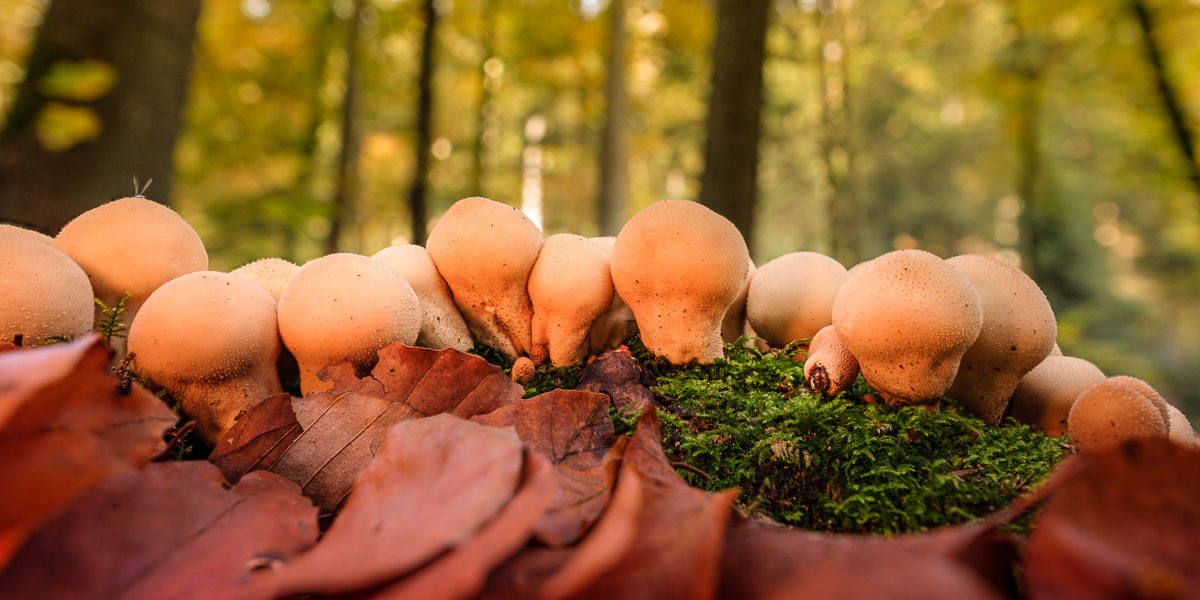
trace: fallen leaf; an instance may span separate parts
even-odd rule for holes
[[[371,588],[399,578],[446,551],[464,543],[508,504],[518,486],[522,468],[522,443],[512,430],[489,427],[444,414],[397,424],[389,432],[377,456],[358,477],[350,498],[319,544],[290,563],[273,581],[277,595],[301,593],[346,593]]]
[[[213,450],[208,460],[219,468],[228,481],[235,482],[243,475],[254,470],[269,468],[287,449],[302,432],[292,407],[293,397],[285,392],[266,398],[251,411],[240,417]]]
[[[4,565],[31,532],[73,496],[93,484],[128,469],[145,465],[166,446],[161,435],[177,422],[177,416],[159,400],[140,386],[132,386],[127,394],[119,390],[119,379],[108,371],[109,349],[98,336],[92,335],[71,343],[0,353],[0,482],[9,493],[0,494],[0,566]]]
[[[574,553],[575,549],[563,548],[551,548],[534,545],[529,545],[497,568],[489,575],[486,587],[479,596],[484,600],[526,600],[534,597],[535,592],[549,578],[562,569]]]
[[[760,597],[769,600],[802,599],[809,600],[874,600],[881,597],[899,600],[957,600],[967,598],[975,600],[998,600],[1006,597],[984,583],[974,573],[947,559],[935,555],[919,554],[910,555],[902,554],[888,555],[885,560],[847,553],[813,564],[807,571],[820,570],[821,577],[798,575],[786,580],[769,594]],[[740,598],[747,597],[739,594],[727,597]]]
[[[650,390],[658,385],[653,375],[626,349],[618,349],[606,352],[584,367],[580,373],[580,382],[575,389],[608,394],[617,410],[626,412],[639,411],[652,406],[661,407],[663,397]]]
[[[1083,453],[1070,460],[1079,464],[1049,500],[1035,522],[1023,564],[1026,590],[1031,598],[1200,598],[1200,507],[1194,482],[1200,481],[1200,451],[1183,447],[1163,438],[1132,440],[1110,448]]]
[[[356,477],[377,453],[389,428],[398,422],[443,413],[469,418],[511,404],[523,395],[523,388],[506,377],[501,370],[479,357],[448,349],[438,351],[395,344],[380,349],[379,361],[369,377],[357,378],[349,363],[327,366],[321,372],[322,378],[334,381],[332,389],[292,400],[292,413],[302,432],[292,436],[286,411],[276,404],[256,407],[236,423],[217,445],[213,458],[222,464],[227,478],[236,479],[248,469],[264,468],[293,480],[325,512],[335,511],[350,492]],[[226,457],[245,454],[234,460]]]
[[[254,588],[264,570],[278,565],[314,543],[318,533],[315,509],[293,483],[268,472],[250,474],[230,490],[216,468],[204,462],[153,463],[141,471],[129,471],[100,483],[79,494],[63,510],[39,529],[0,575],[0,588],[6,597],[50,599],[105,598],[144,599],[268,598]]]

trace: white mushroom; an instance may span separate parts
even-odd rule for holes
[[[382,262],[393,269],[408,281],[420,301],[423,313],[421,328],[417,340],[418,345],[434,349],[453,348],[463,352],[470,351],[474,345],[468,326],[455,304],[450,289],[432,261],[427,250],[419,245],[409,244],[388,247],[374,254],[371,258]]]
[[[814,252],[793,252],[769,261],[758,269],[750,283],[747,316],[753,329],[772,346],[781,347],[795,341],[813,338],[818,331],[832,323],[833,305],[838,292],[848,278],[847,270],[833,258]]]
[[[299,271],[300,267],[291,262],[281,258],[264,258],[249,263],[232,271],[231,274],[247,279],[257,284],[269,294],[277,303],[284,288],[290,279]]]

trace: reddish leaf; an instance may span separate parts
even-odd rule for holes
[[[313,544],[317,536],[316,511],[294,484],[270,473],[253,473],[229,490],[216,467],[202,462],[152,464],[143,471],[131,471],[104,481],[80,494],[31,538],[0,577],[0,588],[8,598],[59,598],[267,598],[254,588],[262,577],[257,570],[276,565]]]
[[[119,389],[119,379],[108,372],[109,350],[98,336],[89,336],[73,343],[0,353],[0,481],[7,493],[0,494],[0,566],[4,565],[25,538],[44,520],[78,492],[93,484],[132,467],[141,467],[165,447],[161,434],[176,423],[178,417],[154,396],[135,384],[126,394]]]
[[[5,351],[15,350],[19,349],[19,347],[9,342],[0,342],[0,353],[7,352]]]
[[[1200,507],[1194,482],[1200,481],[1200,452],[1160,438],[1130,441],[1111,448],[1085,453],[1071,459],[1079,464],[1050,499],[1036,521],[1024,561],[1025,587],[1032,598],[1200,598]]]
[[[663,397],[654,393],[650,388],[657,386],[657,382],[653,375],[640,364],[627,349],[607,351],[582,369],[580,376],[580,383],[575,389],[608,394],[612,399],[613,406],[622,411],[640,411],[651,406],[661,407]]]
[[[509,502],[517,488],[522,468],[522,444],[512,430],[487,427],[444,414],[398,424],[389,431],[378,455],[359,476],[348,502],[317,547],[293,561],[274,582],[278,595],[306,592],[342,593],[371,588],[402,576],[442,553],[465,542]]]
[[[983,600],[998,600],[1004,597],[981,581],[974,573],[947,559],[933,555],[921,554],[890,554],[883,559],[851,553],[843,553],[811,565],[803,565],[803,573],[786,580],[769,594],[761,597],[770,600],[800,598],[816,600],[874,600],[880,598],[903,600],[958,600],[962,599]],[[747,598],[744,591],[728,597]],[[821,572],[819,577],[810,576],[810,572]]]
[[[479,597],[486,600],[525,600],[539,597],[534,595],[536,590],[550,577],[559,572],[574,553],[573,549],[552,548],[530,545],[507,561],[489,575],[486,588]]]
[[[236,482],[244,474],[257,469],[266,469],[279,458],[302,432],[292,407],[293,399],[289,394],[281,393],[266,398],[251,411],[240,417],[214,449],[208,460],[218,467],[229,481]]]
[[[218,444],[214,459],[224,465],[226,477],[239,478],[243,469],[266,468],[300,484],[304,492],[326,511],[333,511],[345,500],[357,476],[376,454],[390,426],[402,421],[445,412],[465,418],[487,413],[516,401],[523,393],[523,388],[506,377],[503,371],[480,358],[450,349],[437,351],[394,344],[379,350],[379,361],[369,377],[356,378],[350,364],[328,365],[320,375],[335,382],[332,389],[292,400],[292,411],[302,431],[290,439],[287,413],[274,405],[257,407],[237,422]],[[240,453],[246,456],[227,461],[224,457]],[[248,445],[255,449],[243,451],[242,447]]]

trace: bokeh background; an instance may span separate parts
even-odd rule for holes
[[[698,198],[730,215],[749,238],[757,264],[798,249],[828,253],[848,266],[897,248],[921,248],[946,257],[966,252],[996,255],[1021,265],[1044,288],[1059,318],[1059,343],[1065,353],[1090,359],[1108,373],[1146,378],[1195,420],[1200,412],[1200,168],[1196,158],[1200,100],[1200,0],[333,0],[0,0],[0,218],[54,232],[75,213],[132,191],[132,176],[155,180],[147,194],[174,207],[201,233],[216,269],[229,270],[256,258],[277,255],[300,263],[333,250],[372,253],[390,244],[420,240],[442,211],[460,197],[483,195],[521,207],[549,234],[566,231],[590,236],[611,233],[636,210],[660,198]]]

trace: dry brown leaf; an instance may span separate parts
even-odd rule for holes
[[[0,357],[0,484],[7,492],[0,495],[0,566],[6,563],[25,538],[44,520],[77,493],[95,483],[133,467],[142,467],[165,447],[161,435],[177,422],[177,416],[154,396],[136,384],[126,394],[119,389],[120,379],[108,372],[109,348],[94,334],[72,343],[3,353]]]
[[[302,432],[292,407],[293,397],[285,392],[265,398],[260,404],[237,420],[235,424],[224,436],[207,459],[219,468],[229,481],[236,482],[243,475],[254,470],[267,468],[275,462]]]
[[[369,377],[357,378],[349,363],[325,367],[320,376],[335,383],[330,390],[292,399],[292,412],[302,431],[291,437],[287,412],[274,405],[256,407],[236,423],[218,444],[212,460],[222,463],[225,476],[235,479],[248,469],[266,468],[300,484],[304,493],[314,500],[323,511],[334,511],[345,499],[359,474],[377,453],[388,429],[398,422],[446,412],[464,418],[487,413],[517,401],[523,394],[523,388],[506,377],[501,370],[479,357],[448,349],[438,351],[395,344],[380,349],[379,361]],[[247,446],[255,447],[234,460],[225,460],[231,455],[242,453]]]
[[[998,600],[1006,597],[984,583],[972,572],[945,558],[926,554],[889,554],[885,559],[846,553],[804,567],[804,571],[819,571],[822,576],[814,577],[803,574],[785,580],[768,594],[760,597],[769,600],[875,600],[879,598],[902,600]],[[744,598],[749,596],[739,594],[728,597]]]
[[[1030,598],[1200,598],[1200,504],[1195,483],[1200,480],[1200,451],[1175,444],[1164,438],[1129,441],[1111,448],[1087,452],[1071,459],[1079,467],[1068,475],[1035,522],[1024,562],[1024,581]]]
[[[516,492],[522,469],[522,443],[512,430],[488,427],[443,414],[394,425],[374,461],[359,475],[349,500],[320,543],[309,552],[296,558],[272,582],[279,596],[296,593],[345,593],[368,589],[404,576],[445,551],[463,544],[504,507]]]
[[[527,600],[534,597],[535,591],[549,578],[562,569],[576,550],[565,548],[549,548],[531,544],[501,565],[489,575],[486,588],[479,597],[485,600]]]
[[[13,598],[66,599],[93,598],[153,599],[268,598],[254,588],[263,570],[273,568],[314,543],[318,533],[315,509],[293,483],[270,473],[253,473],[228,490],[218,470],[205,462],[154,463],[142,471],[130,471],[97,484],[80,494],[32,536],[5,571],[0,572],[0,595]]]
[[[625,348],[606,352],[584,367],[580,373],[580,382],[576,389],[608,394],[612,399],[613,404],[619,411],[640,411],[651,406],[661,407],[663,397],[656,394],[650,389],[659,385],[653,375]]]

